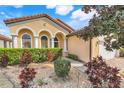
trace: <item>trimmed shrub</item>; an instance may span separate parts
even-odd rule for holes
[[[124,48],[121,48],[120,51],[120,57],[124,57]]]
[[[67,57],[72,59],[75,60],[79,60],[78,56],[73,54],[68,54],[68,56]]]
[[[60,55],[61,57],[62,51],[62,49],[56,48],[43,48],[45,49],[39,48],[28,48],[30,49],[26,49],[31,53],[33,62],[34,62],[38,63],[43,62],[48,60],[48,51],[51,51],[54,55],[53,61],[54,60],[56,60]],[[0,56],[1,58],[4,53],[5,52],[6,52],[9,58],[9,62],[8,65],[14,65],[19,64],[22,54],[25,49],[21,48],[0,48]]]
[[[63,78],[67,76],[68,76],[71,66],[71,63],[70,62],[66,60],[59,59],[54,61],[54,66],[55,72],[58,77],[63,77]]]

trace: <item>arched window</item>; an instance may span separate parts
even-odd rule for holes
[[[31,36],[27,34],[24,34],[22,37],[22,48],[31,48]]]
[[[44,48],[48,48],[48,38],[46,36],[42,36],[41,39],[41,47]]]
[[[54,47],[57,48],[59,47],[59,42],[56,36],[54,39]]]

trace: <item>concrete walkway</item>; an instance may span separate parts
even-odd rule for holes
[[[86,70],[86,66],[85,68],[84,63],[77,61],[67,58],[63,58],[66,60],[69,60],[71,62],[71,66],[80,71],[83,72]]]
[[[84,64],[78,61],[73,60],[69,58],[64,57],[66,58],[63,59],[70,61],[72,66],[75,67],[82,67],[83,65]]]

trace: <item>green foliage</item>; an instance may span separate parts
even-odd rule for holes
[[[68,56],[66,57],[73,59],[74,60],[78,60],[78,56],[73,54],[68,54]]]
[[[123,70],[119,72],[120,76],[124,78],[124,70]]]
[[[55,72],[58,77],[62,77],[63,78],[67,76],[68,76],[71,66],[71,63],[70,62],[66,60],[59,59],[54,61],[54,66]]]
[[[112,51],[114,49],[121,49],[119,48],[124,47],[124,11],[123,6],[114,5],[110,6],[106,5],[87,5],[83,7],[82,10],[83,11],[86,13],[90,13],[93,10],[97,11],[94,15],[92,19],[89,21],[89,25],[85,27],[82,29],[80,29],[78,34],[76,35],[79,37],[85,40],[87,40],[91,39],[95,37],[104,36],[104,40],[105,40],[104,44],[107,50]]]
[[[39,63],[42,62],[47,61],[48,57],[47,53],[49,52],[47,51],[52,51],[52,52],[55,56],[54,55],[54,60],[56,60],[62,53],[62,49],[56,48],[50,48],[52,49],[47,48],[43,49],[39,48],[29,48],[31,49],[26,49],[31,53],[33,62]],[[10,48],[0,48],[0,58],[4,53],[5,52],[6,52],[9,58],[9,62],[8,65],[14,65],[19,64],[21,57],[22,54],[25,49],[19,48],[12,48],[14,49]]]
[[[38,79],[38,81],[37,81],[39,86],[42,86],[44,83],[43,79]]]
[[[120,57],[124,57],[124,48],[121,48],[120,51]]]
[[[47,81],[46,83],[43,78],[42,79],[38,79],[37,82],[39,86],[46,85],[47,85]]]

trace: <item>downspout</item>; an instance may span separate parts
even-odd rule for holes
[[[92,58],[92,39],[90,37],[89,44],[89,59],[91,62]]]

